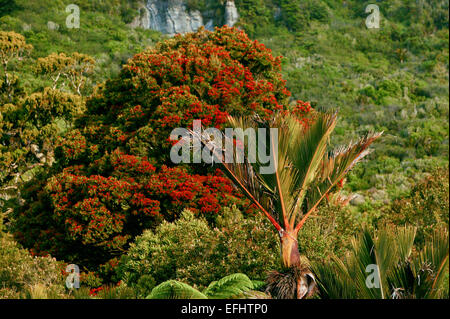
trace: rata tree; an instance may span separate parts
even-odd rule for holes
[[[125,252],[130,241],[145,229],[152,228],[163,219],[171,221],[177,218],[186,207],[212,222],[223,207],[235,204],[244,210],[249,207],[249,202],[240,195],[229,180],[209,165],[177,166],[168,158],[173,143],[170,139],[171,130],[178,127],[191,128],[194,120],[201,120],[204,126],[223,128],[228,115],[255,114],[265,117],[289,104],[290,94],[281,75],[281,57],[274,57],[269,49],[256,41],[251,41],[244,32],[233,28],[224,27],[212,32],[202,29],[195,33],[171,38],[131,58],[123,68],[119,75],[99,85],[86,103],[87,111],[76,120],[73,128],[55,144],[55,162],[45,175],[28,183],[22,191],[26,204],[14,212],[16,237],[23,245],[38,253],[49,253],[56,257],[87,267],[97,269]],[[64,69],[66,58],[54,56],[49,60],[41,60],[42,71],[51,73],[54,82],[58,77],[58,70]]]
[[[283,273],[273,272],[268,280],[268,290],[278,298],[303,298],[312,293],[314,278],[305,260],[299,253],[297,240],[299,232],[309,216],[315,212],[320,204],[329,194],[337,189],[354,165],[369,153],[368,146],[382,134],[380,133],[366,135],[356,142],[332,151],[328,151],[328,142],[336,124],[337,114],[317,112],[310,123],[306,124],[291,113],[280,112],[267,120],[256,115],[248,117],[228,118],[232,127],[242,129],[245,133],[250,129],[258,130],[265,129],[265,134],[248,134],[244,137],[224,135],[225,140],[233,138],[233,144],[239,145],[246,151],[233,151],[231,155],[220,139],[211,139],[210,135],[191,131],[191,136],[200,141],[210,152],[223,171],[241,191],[272,223],[279,235],[280,240],[282,265],[287,270]],[[269,155],[274,164],[274,170],[261,170],[267,164],[261,160],[260,154]]]

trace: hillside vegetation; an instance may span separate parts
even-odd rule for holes
[[[384,137],[375,147],[378,160],[360,166],[350,175],[348,183],[349,190],[360,192],[370,190],[384,199],[405,195],[413,184],[433,167],[444,165],[448,157],[448,1],[377,1],[381,14],[380,29],[367,29],[365,8],[371,1],[332,1],[236,0],[241,17],[238,26],[273,50],[273,55],[283,55],[283,73],[294,98],[310,101],[312,106],[338,109],[343,118],[337,129],[336,143],[370,130],[385,132]],[[132,29],[126,25],[137,13],[137,1],[77,1],[82,13],[80,29],[68,29],[64,26],[67,15],[65,8],[71,1],[48,1],[3,1],[0,11],[0,29],[20,32],[34,48],[31,59],[47,56],[53,52],[79,52],[94,56],[96,60],[96,71],[93,77],[95,83],[116,74],[129,57],[159,40],[163,36],[151,30]],[[30,72],[31,63],[27,63],[19,71],[23,87],[31,93],[44,85],[42,79],[36,79]],[[187,1],[187,5],[197,9],[210,8],[215,2],[205,1]],[[48,30],[48,20],[60,25],[59,30]]]
[[[324,278],[319,289],[322,297],[329,298],[351,281],[340,281],[333,291],[327,288],[335,282],[335,264],[350,263],[349,252],[359,246],[362,257],[354,250],[353,260],[364,257],[363,240],[377,241],[377,234],[390,240],[394,232],[404,233],[408,262],[399,271],[416,271],[428,261],[439,277],[439,296],[448,296],[448,261],[448,240],[449,82],[449,0],[409,0],[375,1],[380,10],[380,28],[366,27],[368,1],[308,0],[234,0],[241,18],[234,28],[218,27],[214,33],[205,30],[172,39],[156,31],[131,27],[131,23],[140,13],[141,1],[111,0],[60,0],[50,1],[0,0],[0,239],[5,245],[0,250],[0,297],[131,298],[152,296],[152,288],[159,287],[154,295],[172,294],[172,289],[187,289],[201,295],[225,276],[242,273],[261,282],[245,286],[261,296],[286,297],[277,286],[281,279],[313,275],[304,268],[299,272],[279,266],[279,243],[269,222],[256,214],[259,209],[232,185],[231,181],[212,165],[176,165],[169,160],[171,142],[167,139],[173,127],[188,127],[198,117],[207,125],[223,128],[227,117],[257,113],[261,118],[281,111],[294,114],[307,131],[323,113],[338,111],[338,120],[327,146],[331,150],[374,132],[384,132],[370,147],[371,152],[334,185],[298,234],[298,250]],[[28,268],[52,273],[70,263],[82,264],[82,288],[74,292],[61,288],[63,279],[55,275],[45,282]],[[187,9],[216,13],[216,24],[223,22],[224,1],[186,0]],[[74,2],[80,7],[80,29],[66,27],[67,7]],[[9,263],[24,264],[15,280]],[[428,291],[413,296],[438,296]],[[350,291],[349,296],[359,296],[365,292]],[[440,251],[434,260],[431,251]],[[266,278],[269,289],[263,293]]]

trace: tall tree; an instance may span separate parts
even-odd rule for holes
[[[65,86],[71,89],[76,94],[81,95],[82,91],[89,79],[89,75],[93,73],[95,64],[95,60],[91,57],[85,54],[75,52],[70,55],[53,53],[46,57],[38,59],[35,71],[38,74],[43,74],[48,76],[53,81],[52,86],[54,90],[58,85],[61,81],[63,86]]]
[[[29,53],[33,49],[32,45],[26,43],[25,38],[21,35],[14,32],[10,32],[0,31],[0,62],[2,73],[3,80],[1,84],[6,94],[7,100],[9,103],[13,103],[13,91],[14,85],[17,80],[14,75],[10,73],[10,63],[15,60],[20,60]]]

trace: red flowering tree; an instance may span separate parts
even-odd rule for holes
[[[192,127],[193,120],[202,119],[202,125],[223,128],[227,115],[243,115],[255,112],[265,116],[288,105],[290,94],[281,75],[281,58],[272,56],[271,51],[262,44],[250,40],[243,31],[224,26],[213,32],[204,30],[167,40],[129,60],[119,75],[98,87],[87,103],[87,112],[76,121],[74,129],[61,139],[55,151],[56,161],[51,171],[31,182],[22,194],[27,204],[15,213],[16,236],[26,246],[38,253],[50,253],[56,257],[88,267],[101,265],[123,253],[130,241],[145,228],[152,228],[162,219],[174,220],[185,207],[212,220],[224,205],[239,204],[243,209],[249,204],[234,188],[229,180],[207,166],[174,166],[169,159],[170,148],[173,143],[169,139],[170,132],[177,127]],[[302,117],[309,112],[309,105],[299,103],[295,109]]]

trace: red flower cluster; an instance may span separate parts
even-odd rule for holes
[[[79,130],[74,130],[69,134],[65,138],[61,140],[57,147],[61,147],[67,160],[74,160],[79,159],[81,155],[85,152],[87,143],[87,139],[83,136]]]
[[[89,295],[93,297],[97,296],[99,292],[103,290],[104,289],[101,285],[101,287],[95,288],[90,289],[89,294]]]
[[[166,217],[172,218],[177,217],[180,207],[189,208],[191,211],[199,213],[211,219],[219,212],[221,207],[236,204],[242,204],[243,202],[239,193],[234,190],[230,181],[222,176],[189,174],[186,170],[179,167],[170,168],[162,165],[161,171],[151,179],[145,186],[153,195],[161,199],[161,204],[167,213]]]
[[[202,31],[159,44],[156,48],[136,55],[124,68],[122,83],[127,83],[129,91],[118,99],[133,100],[117,108],[117,119],[126,119],[126,128],[133,130],[148,121],[150,126],[155,129],[155,135],[162,137],[154,142],[157,150],[166,149],[172,145],[166,140],[171,130],[176,127],[188,127],[194,119],[201,119],[204,126],[222,127],[228,114],[248,114],[256,112],[262,115],[269,115],[275,110],[282,109],[290,95],[281,76],[280,69],[281,58],[272,56],[271,51],[256,41],[251,41],[242,31],[224,26],[214,32]],[[135,113],[136,104],[139,106],[140,116],[129,116]]]
[[[300,100],[296,100],[296,104],[294,107],[290,112],[294,115],[296,116],[297,120],[301,123],[306,127],[312,124],[315,119],[313,111],[312,113],[312,108],[309,102],[304,102]]]

